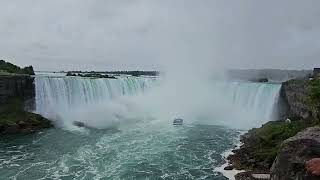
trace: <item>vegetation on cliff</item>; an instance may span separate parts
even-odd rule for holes
[[[312,111],[313,111],[313,115],[316,119],[318,122],[320,119],[320,79],[318,78],[316,78],[312,80],[308,83],[308,102],[311,107]]]
[[[4,75],[11,74],[18,74],[33,75],[35,74],[32,66],[24,67],[25,68],[20,68],[20,67],[8,62],[4,61],[5,60],[0,60],[0,74],[6,74]]]
[[[30,132],[43,128],[47,128],[52,126],[49,120],[48,120],[41,116],[40,115],[25,111],[24,108],[24,103],[22,99],[20,98],[11,98],[11,99],[7,101],[7,103],[0,106],[0,134],[14,134],[19,133]]]
[[[236,154],[229,157],[231,161],[233,166],[238,169],[242,169],[260,171],[264,172],[268,171],[276,157],[277,153],[278,152],[283,141],[295,135],[302,130],[308,127],[316,125],[315,123],[307,123],[303,121],[283,122],[285,121],[276,121],[272,122],[269,122],[261,127],[250,130],[249,132],[242,136],[241,140],[244,144],[241,148],[235,151]]]

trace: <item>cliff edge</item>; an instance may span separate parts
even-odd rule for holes
[[[35,109],[35,91],[34,78],[27,74],[17,74],[27,72],[34,75],[33,68],[26,68],[22,69],[16,66],[6,62],[0,60],[0,127],[0,135],[6,134],[10,134],[25,133],[32,132],[43,128],[47,128],[52,126],[49,120],[46,119],[40,115],[30,112]]]

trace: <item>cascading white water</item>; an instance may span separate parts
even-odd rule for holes
[[[276,116],[274,113],[274,109],[278,102],[280,89],[281,89],[281,84],[260,83],[242,82],[231,82],[229,83],[218,83],[215,85],[217,90],[217,94],[222,95],[227,102],[232,105],[228,111],[235,116],[235,120],[231,123],[239,123],[248,124],[249,127],[261,125],[271,120],[275,120]],[[238,119],[242,120],[237,122]]]
[[[41,114],[49,118],[56,119],[63,119],[65,115],[68,119],[89,121],[101,118],[101,121],[106,121],[105,117],[119,121],[119,118],[125,117],[127,112],[127,106],[131,108],[130,112],[140,110],[138,113],[152,114],[157,118],[161,118],[171,120],[172,114],[176,114],[195,119],[202,117],[211,123],[244,128],[258,126],[268,121],[273,120],[272,117],[274,106],[277,101],[281,85],[277,84],[254,83],[244,82],[212,82],[210,86],[201,89],[209,89],[203,92],[197,93],[190,87],[191,91],[185,90],[188,93],[179,92],[173,96],[169,95],[167,91],[159,90],[145,96],[145,91],[154,85],[156,80],[152,78],[147,78],[121,77],[117,79],[96,79],[73,77],[44,77],[38,76],[36,79],[36,111]],[[143,94],[139,98],[134,99],[130,102],[116,102],[115,100],[123,98],[123,96],[129,96]],[[132,105],[127,105],[133,101],[139,101],[139,103]],[[106,112],[107,111],[117,111],[116,113]],[[136,116],[137,112],[129,114]],[[97,115],[93,118],[90,118],[91,115]],[[106,104],[111,101],[115,102]],[[110,117],[112,113],[113,118]],[[89,112],[88,108],[91,108]]]
[[[119,97],[124,96],[136,94],[144,92],[151,85],[154,80],[153,78],[133,78],[123,77],[116,79],[93,79],[89,78],[69,77],[50,77],[40,76],[35,78],[36,90],[36,111],[41,114],[47,117],[51,118],[55,118],[58,112],[63,110],[64,112],[69,111],[84,105],[90,105],[98,103],[103,103]]]

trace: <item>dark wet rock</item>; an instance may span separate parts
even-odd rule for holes
[[[85,124],[83,122],[75,121],[74,120],[73,125],[80,127],[85,127]]]
[[[258,82],[262,83],[269,82],[268,78],[260,78],[256,79],[251,79],[250,81],[254,82]]]
[[[223,169],[226,170],[233,170],[234,169],[233,166],[229,165],[230,166],[227,166]]]
[[[304,163],[309,160],[313,158],[320,158],[320,127],[313,127],[307,129],[303,131],[283,142],[279,151],[276,159],[271,169],[271,176],[273,180],[305,180],[320,179],[320,177],[313,177],[309,176],[304,167]]]
[[[21,120],[22,121],[20,121],[17,123],[20,127],[24,127],[28,124],[26,122]]]
[[[4,129],[3,134],[17,134],[19,131],[19,125],[18,125],[14,123],[15,124],[8,124]]]

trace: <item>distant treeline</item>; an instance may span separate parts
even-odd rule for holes
[[[233,70],[229,70],[227,75],[230,79],[243,80],[244,80],[267,79],[273,81],[278,81],[282,82],[291,79],[300,78],[298,79],[304,78],[312,74],[312,70],[291,70],[271,69],[231,69]]]
[[[113,76],[107,74],[103,75],[105,74],[95,73],[80,73],[76,74],[76,73],[69,72],[65,75],[68,76],[77,76],[81,77],[96,78],[104,78],[117,79],[115,78],[117,77]]]
[[[7,74],[5,73],[12,74],[22,74],[31,75],[35,75],[34,71],[32,66],[28,66],[23,68],[20,68],[20,67],[8,62],[4,61],[5,60],[0,60],[0,70],[1,74]]]
[[[86,73],[95,74],[93,73],[100,74],[105,74],[120,75],[124,75],[141,76],[157,76],[159,75],[159,71],[70,71],[67,73],[73,73],[73,74],[77,73],[80,74],[78,73],[82,74],[80,73],[88,74]]]

